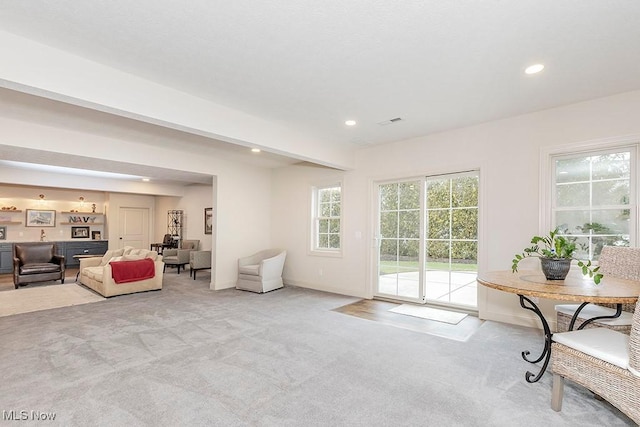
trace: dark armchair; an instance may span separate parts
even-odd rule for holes
[[[14,243],[13,248],[13,277],[15,288],[17,289],[30,283],[56,280],[60,279],[63,284],[65,277],[65,263],[64,256],[56,255],[56,244],[47,242],[31,242],[27,243]]]

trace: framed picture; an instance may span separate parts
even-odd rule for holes
[[[92,240],[101,240],[101,232],[99,231],[93,231],[92,230],[91,235]]]
[[[205,208],[204,211],[204,234],[212,234],[212,223],[213,225],[212,212],[213,208]]]
[[[71,238],[87,238],[89,237],[89,233],[90,227],[78,226],[80,227],[71,227]]]
[[[6,240],[6,226],[0,226],[0,240]]]
[[[54,210],[46,210],[26,209],[26,227],[55,227],[56,211]]]

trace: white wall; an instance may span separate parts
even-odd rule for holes
[[[154,241],[159,243],[167,231],[167,210],[183,210],[183,239],[194,240],[200,240],[200,250],[211,250],[212,246],[212,235],[204,235],[204,208],[213,207],[215,196],[215,190],[212,186],[202,185],[189,185],[184,188],[182,197],[156,197],[156,223]]]
[[[372,189],[374,180],[426,175],[479,168],[481,172],[481,208],[479,270],[510,270],[512,256],[527,246],[532,235],[547,231],[540,229],[540,201],[539,192],[540,150],[601,139],[621,138],[640,134],[640,90],[614,96],[410,140],[363,149],[357,154],[355,171],[345,173],[301,166],[293,166],[273,172],[273,244],[289,249],[289,259],[284,278],[287,282],[309,287],[364,297],[372,296],[371,261],[373,254]],[[332,176],[343,177],[344,253],[343,258],[322,258],[308,254],[304,236],[308,236],[310,209],[310,187],[314,181]],[[530,326],[535,325],[532,315],[519,307],[517,296],[479,287],[479,311],[482,318],[511,322]],[[553,301],[541,301],[541,309],[553,319]],[[318,275],[323,266],[324,276]],[[355,237],[362,231],[362,239]]]

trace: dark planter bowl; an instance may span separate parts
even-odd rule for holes
[[[545,276],[549,280],[564,280],[569,272],[571,265],[571,259],[540,258],[542,270]]]

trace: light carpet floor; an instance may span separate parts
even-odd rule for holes
[[[28,288],[22,288],[0,292],[0,317],[70,306],[96,302],[104,300],[104,298],[89,290],[79,285],[73,283],[71,284],[55,284],[47,286]]]
[[[399,306],[391,309],[389,311],[400,314],[426,319],[452,324],[457,324],[465,318],[468,314],[455,312],[429,307],[420,306],[409,304],[403,304]]]
[[[56,422],[20,423],[25,425],[78,426],[393,426],[582,426],[626,426],[634,424],[608,403],[595,400],[588,391],[569,382],[565,387],[565,400],[560,414],[550,409],[552,375],[548,372],[537,384],[528,384],[523,375],[532,367],[519,356],[524,349],[540,351],[543,336],[539,330],[486,321],[465,343],[411,331],[332,311],[360,299],[288,286],[263,295],[234,290],[209,291],[207,274],[196,280],[166,272],[163,290],[115,297],[99,303],[72,306],[0,318],[0,410],[55,412]]]

